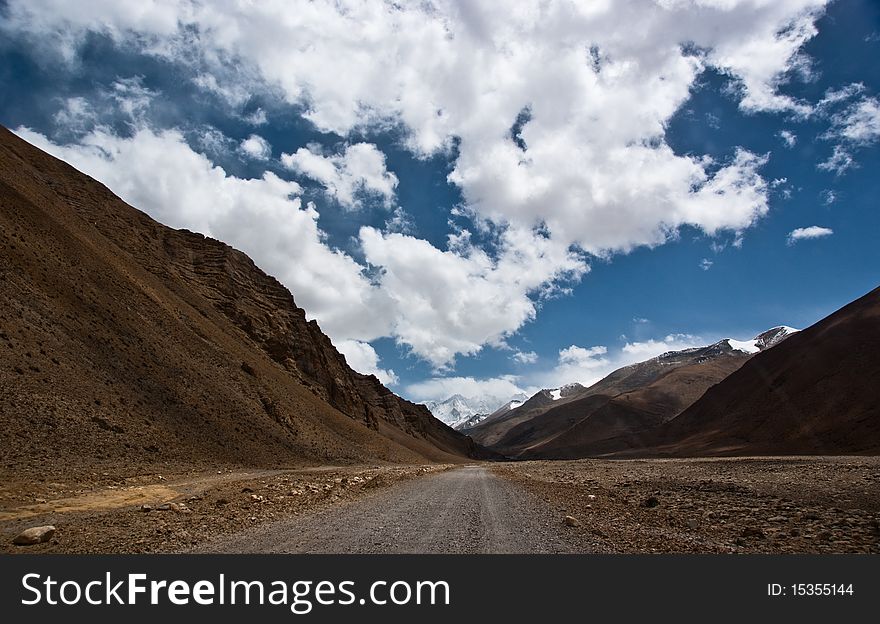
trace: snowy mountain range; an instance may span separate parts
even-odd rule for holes
[[[442,401],[430,401],[425,404],[435,417],[452,427],[461,431],[471,429],[486,420],[495,420],[507,413],[526,405],[526,408],[546,408],[560,399],[574,397],[587,389],[579,384],[575,383],[552,389],[544,389],[531,397],[521,394],[505,399],[496,397],[465,397],[457,393]],[[698,360],[709,360],[722,354],[737,351],[751,355],[773,346],[799,330],[786,326],[776,326],[757,335],[753,339],[743,341],[730,338],[724,339],[706,347],[698,347],[665,353],[644,363],[631,366],[638,367],[653,361],[661,365],[676,365],[682,357],[687,357],[698,354]]]
[[[523,394],[514,396],[506,400],[495,397],[466,397],[456,394],[442,401],[430,401],[425,403],[426,406],[436,418],[454,428],[458,428],[468,422],[469,426],[473,426],[482,420],[478,416],[486,417],[506,404],[522,402],[529,398]]]

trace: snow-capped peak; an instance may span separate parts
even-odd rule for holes
[[[472,419],[477,415],[489,415],[505,404],[505,400],[494,397],[465,397],[459,394],[455,394],[442,401],[431,401],[424,403],[431,413],[438,419],[454,428]],[[514,401],[522,397],[514,397]]]
[[[732,349],[751,354],[753,354],[771,347],[777,344],[792,334],[800,330],[786,326],[777,326],[760,333],[751,340],[747,341],[740,341],[732,339],[725,339]]]

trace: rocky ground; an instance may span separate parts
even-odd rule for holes
[[[558,507],[560,514],[572,516],[570,530],[596,539],[604,550],[632,553],[880,553],[880,457],[801,457],[797,458],[731,458],[717,459],[537,461],[495,465],[496,473],[518,483],[531,492]]]
[[[296,535],[313,534],[312,544],[287,544],[287,551],[365,552],[379,544],[377,553],[394,550],[374,534],[377,525],[392,525],[372,518],[400,507],[400,535],[419,535],[406,552],[460,552],[455,545],[439,544],[453,528],[465,526],[473,533],[474,552],[512,551],[502,538],[508,534],[554,537],[555,543],[524,549],[530,552],[710,553],[880,553],[880,457],[803,457],[795,458],[760,458],[542,461],[486,464],[456,470],[457,479],[420,478],[456,467],[451,465],[371,466],[248,470],[232,469],[120,478],[105,473],[88,482],[0,483],[0,553],[141,553],[215,550],[210,544],[244,544],[247,551],[275,551],[294,537],[278,534],[278,527],[297,526]],[[53,524],[57,530],[42,543],[20,546],[12,542],[26,528]],[[328,536],[314,527],[337,521],[345,527]],[[442,492],[431,494],[430,483],[449,486]],[[518,500],[499,503],[510,489]],[[503,479],[477,478],[488,470]],[[426,512],[416,513],[421,498]],[[259,543],[261,534],[273,543]]]
[[[4,486],[0,491],[0,553],[151,553],[187,551],[202,543],[280,519],[323,510],[367,495],[405,480],[448,469],[448,465],[420,466],[327,467],[290,470],[229,470],[171,475],[156,474],[116,479],[106,474],[90,485],[58,482],[45,483],[25,488]],[[28,527],[54,525],[57,530],[47,542],[27,546],[13,545],[13,539]]]

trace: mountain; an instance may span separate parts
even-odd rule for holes
[[[880,288],[877,288],[810,327],[790,337],[775,347],[757,354],[735,372],[710,389],[698,400],[643,442],[644,449],[638,453],[682,455],[803,454],[878,454],[880,446]],[[633,440],[621,440],[619,452],[632,452]]]
[[[454,428],[458,428],[466,422],[481,416],[487,416],[496,410],[503,401],[493,397],[473,397],[469,398],[456,394],[442,401],[432,401],[425,404],[428,409],[436,418]],[[526,396],[520,397],[524,400]],[[518,397],[511,400],[515,401]]]
[[[606,440],[626,435],[641,435],[652,430],[676,416],[695,401],[709,388],[736,370],[755,353],[777,344],[798,330],[786,327],[776,327],[759,334],[749,341],[725,339],[708,346],[667,352],[649,360],[618,369],[588,388],[576,389],[556,399],[546,390],[537,394],[514,413],[503,415],[495,420],[487,419],[474,428],[466,431],[475,441],[508,456],[523,458],[576,458],[590,455],[605,447]]]
[[[524,394],[519,400],[514,400],[504,404],[492,413],[475,424],[468,427],[460,426],[459,430],[476,439],[482,440],[481,445],[490,446],[498,443],[505,433],[520,423],[527,421],[545,411],[559,401],[565,402],[569,399],[580,394],[586,389],[578,383],[566,385],[556,389],[543,389],[527,399]]]
[[[139,474],[179,467],[230,465],[262,466],[338,462],[393,462],[452,461],[481,454],[472,441],[436,420],[425,408],[395,396],[374,377],[355,373],[314,321],[308,321],[289,291],[241,252],[201,234],[165,227],[113,195],[106,187],[0,128],[0,422],[7,442],[0,446],[0,470],[5,474],[71,475],[109,470]]]

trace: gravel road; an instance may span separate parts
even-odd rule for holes
[[[585,552],[583,545],[578,547],[574,531],[563,525],[561,515],[517,485],[499,477],[481,466],[467,466],[402,483],[368,497],[321,512],[306,514],[267,524],[217,539],[202,546],[199,552],[236,553],[550,553]]]

